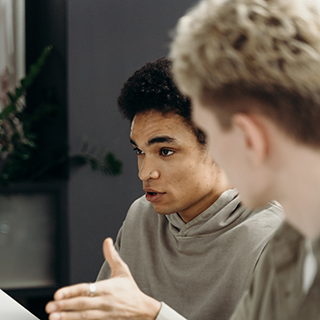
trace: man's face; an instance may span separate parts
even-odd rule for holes
[[[252,156],[247,147],[243,132],[238,127],[234,126],[227,130],[222,128],[216,116],[209,106],[201,102],[197,99],[192,99],[193,116],[193,120],[197,126],[203,130],[207,134],[209,148],[212,156],[225,171],[233,185],[238,189],[243,201],[246,206],[254,208],[260,206],[273,199],[270,195],[270,183],[267,172],[263,166],[257,166],[253,165]]]
[[[145,113],[140,113],[136,115],[132,122],[130,138],[138,159],[139,177],[143,183],[143,188],[146,193],[146,199],[152,203],[156,212],[163,214],[169,214],[177,212],[186,223],[206,209],[217,199],[224,190],[226,184],[223,173],[213,162],[207,150],[200,145],[195,135],[184,121],[183,118],[176,114],[163,115],[159,112],[155,111],[150,111]]]

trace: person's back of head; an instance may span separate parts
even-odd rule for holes
[[[221,124],[226,129],[230,127],[232,115],[238,112],[259,112],[270,118],[281,128],[295,140],[320,148],[320,132],[319,128],[320,116],[320,1],[313,0],[205,0],[187,13],[179,22],[176,36],[171,49],[171,56],[173,60],[173,73],[182,92],[203,101],[213,99],[220,102],[214,106],[220,110],[215,110]],[[237,103],[245,96],[253,97],[265,103],[256,110],[253,104]],[[227,110],[223,102],[226,98],[233,101]]]
[[[194,127],[191,118],[191,106],[190,99],[186,96],[180,93],[174,82],[172,77],[171,62],[168,58],[162,57],[146,64],[132,75],[124,84],[118,98],[118,107],[123,116],[131,122],[135,116],[140,113],[145,113],[149,111],[158,111],[164,115],[177,114],[183,118],[186,124],[191,128],[201,144],[205,145],[205,136],[202,131]]]

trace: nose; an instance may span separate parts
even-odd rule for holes
[[[150,179],[157,179],[160,177],[160,173],[159,170],[156,169],[154,163],[150,160],[152,159],[148,159],[147,160],[146,155],[143,160],[139,161],[139,171],[138,175],[141,181],[146,181]]]

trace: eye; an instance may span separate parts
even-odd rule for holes
[[[169,156],[173,154],[174,152],[174,151],[167,149],[161,149],[160,151],[160,155],[165,156]]]
[[[144,154],[143,151],[142,151],[138,148],[136,147],[132,150],[135,151],[136,155],[140,155]]]

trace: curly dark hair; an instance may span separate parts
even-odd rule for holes
[[[206,141],[205,134],[199,129],[195,127],[191,119],[191,103],[189,98],[180,93],[173,80],[171,66],[171,61],[166,57],[162,57],[146,64],[138,70],[124,83],[117,101],[119,109],[123,116],[131,121],[136,114],[146,112],[152,110],[158,111],[164,114],[174,113],[182,117],[188,126],[192,129],[200,144],[205,145]]]

